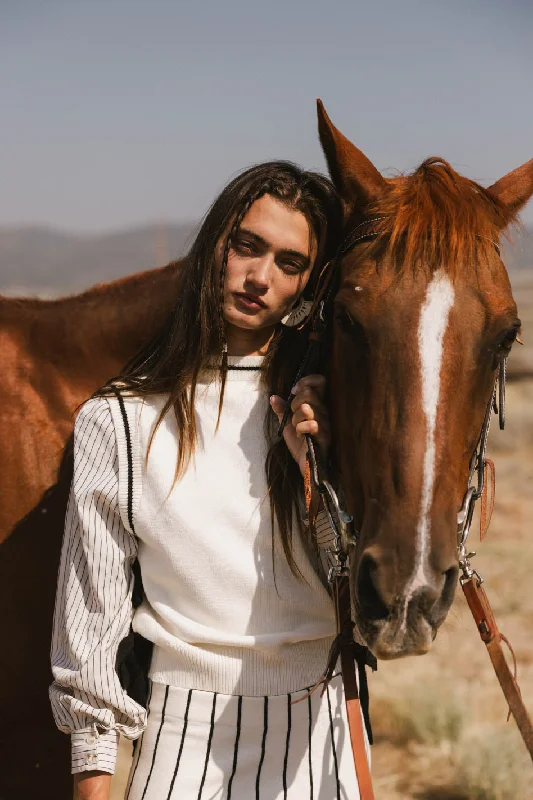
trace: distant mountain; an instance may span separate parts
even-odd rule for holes
[[[91,235],[75,235],[38,227],[0,228],[0,293],[12,295],[38,295],[53,296],[77,292],[97,283],[110,281],[155,266],[159,266],[186,253],[193,239],[196,225],[192,223],[149,225],[107,234]],[[505,260],[511,270],[533,269],[533,228],[522,234],[515,233],[513,247],[505,247]]]
[[[156,266],[160,266],[185,254],[193,240],[196,226],[192,223],[149,225],[106,234],[86,235],[71,234],[38,227],[0,228],[0,293],[12,295],[57,295],[78,292],[100,282],[106,282]]]

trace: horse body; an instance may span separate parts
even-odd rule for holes
[[[78,296],[55,301],[23,300],[0,298],[0,336],[4,370],[0,393],[0,540],[0,606],[2,610],[2,638],[4,645],[0,691],[2,726],[0,732],[0,797],[56,799],[72,797],[69,738],[56,729],[49,706],[48,689],[51,679],[49,656],[56,581],[71,474],[70,452],[62,453],[71,433],[75,409],[109,378],[115,375],[141,344],[159,329],[175,300],[175,280],[178,263],[93,289]]]
[[[0,436],[0,457],[3,468],[0,474],[0,542],[6,539],[17,523],[36,506],[45,491],[55,482],[63,448],[73,427],[73,411],[109,378],[115,375],[141,344],[155,332],[169,312],[175,299],[174,288],[177,262],[166,266],[95,288],[76,296],[52,301],[0,298],[0,344],[2,348],[4,371],[1,391]]]

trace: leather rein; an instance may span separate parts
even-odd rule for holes
[[[349,579],[349,551],[356,545],[357,533],[352,527],[353,518],[342,506],[320,456],[318,445],[311,435],[306,434],[308,448],[304,490],[309,530],[316,536],[314,525],[318,511],[322,507],[326,512],[333,538],[324,550],[328,565],[328,581],[335,608],[338,632],[331,649],[325,674],[317,686],[322,684],[324,693],[340,656],[351,742],[361,800],[374,800],[363,722],[371,745],[372,735],[368,711],[368,690],[366,676],[366,665],[376,670],[378,662],[367,647],[355,641],[351,607]],[[482,639],[485,643],[503,692],[528,750],[533,760],[533,724],[521,698],[519,687],[503,653],[501,641],[508,641],[499,631],[486,594],[482,586],[483,578],[470,564],[475,552],[468,552],[467,542],[476,502],[482,500],[482,535],[490,520],[490,513],[486,519],[487,474],[494,476],[494,464],[485,456],[492,412],[498,413],[500,430],[505,426],[506,354],[502,354],[478,440],[470,461],[467,488],[457,519],[457,541],[460,583]],[[372,225],[387,218],[378,216],[354,227],[342,244],[333,260],[324,267],[310,313],[300,327],[310,325],[309,342],[293,383],[318,368],[325,337],[331,329],[334,298],[339,279],[340,265],[344,256],[360,243],[377,239],[383,232],[370,229]],[[290,415],[291,393],[278,432],[280,438]],[[495,248],[500,255],[498,244],[493,242]],[[356,664],[360,684],[356,680]]]

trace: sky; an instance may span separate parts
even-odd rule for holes
[[[0,225],[44,225],[75,232],[109,231],[148,222],[197,221],[232,175],[251,164],[274,158],[288,158],[308,168],[326,169],[316,131],[316,98],[321,97],[333,122],[384,172],[410,171],[428,155],[441,155],[462,173],[487,185],[533,156],[533,3],[529,0],[355,0],[161,0],[0,0],[0,46],[1,160]],[[533,200],[523,216],[528,225],[533,221]]]

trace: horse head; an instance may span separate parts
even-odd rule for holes
[[[446,161],[430,157],[411,175],[385,179],[366,156],[336,129],[318,101],[319,133],[332,178],[344,200],[347,249],[340,255],[339,284],[334,301],[330,386],[336,462],[341,474],[348,510],[353,516],[358,540],[350,568],[350,581],[357,625],[368,645],[380,659],[427,652],[453,601],[458,574],[457,520],[469,479],[469,469],[495,384],[498,365],[507,356],[520,326],[506,269],[499,256],[499,237],[533,193],[533,159],[486,189],[458,174]]]

